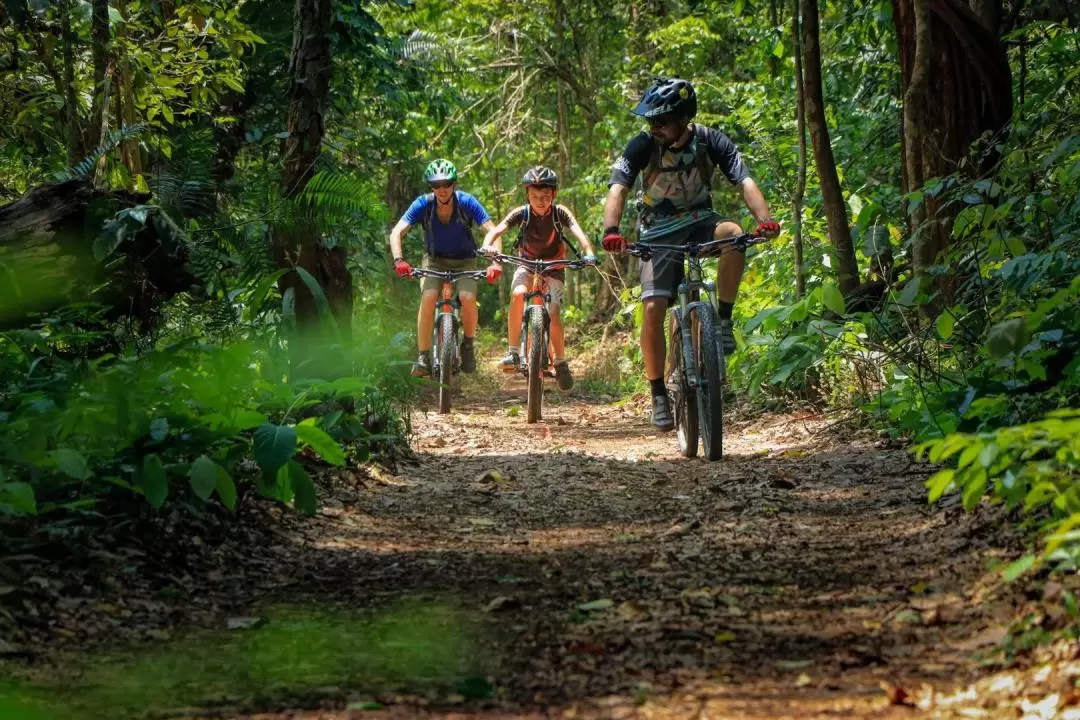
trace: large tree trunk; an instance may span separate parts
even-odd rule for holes
[[[71,19],[72,3],[68,0],[60,4],[61,22],[61,32],[63,47],[64,113],[68,166],[74,166],[84,154],[80,125],[80,116],[77,100],[75,82],[75,67],[74,54],[77,37],[73,31]]]
[[[805,294],[805,281],[804,248],[802,229],[803,204],[806,184],[807,168],[807,149],[806,144],[804,76],[802,62],[802,48],[799,0],[794,0],[793,5],[792,26],[796,87],[796,110],[798,141],[799,150],[796,187],[793,196],[793,225],[796,290],[796,297],[801,300]]]
[[[1011,75],[1005,50],[996,29],[1000,19],[1000,0],[974,0],[977,11],[961,0],[893,0],[903,86],[903,190],[907,193],[919,190],[930,179],[961,171],[973,177],[988,173],[997,162],[992,148],[1012,117]],[[938,261],[949,242],[954,211],[942,205],[938,198],[926,195],[909,211],[909,230],[914,238],[913,269],[920,278]],[[973,143],[982,139],[984,143],[969,157]],[[937,288],[948,293],[948,278]]]
[[[838,285],[841,291],[846,293],[858,286],[858,270],[843,196],[831,147],[831,143],[826,122],[822,85],[818,11],[817,0],[801,0],[804,65],[805,115],[812,140],[816,166],[823,199]]]
[[[290,63],[288,137],[285,143],[284,160],[280,189],[283,197],[290,199],[299,195],[314,175],[324,135],[324,118],[327,106],[332,65],[330,36],[331,0],[295,0],[293,42]],[[281,268],[303,268],[318,282],[343,333],[350,333],[353,296],[352,279],[347,267],[344,247],[328,249],[321,241],[315,219],[304,212],[297,212],[273,229],[274,254]],[[311,330],[319,325],[318,304],[298,272],[289,272],[282,277],[279,286],[283,295],[291,291],[294,298],[297,324],[301,330]]]

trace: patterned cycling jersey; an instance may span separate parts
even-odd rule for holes
[[[690,141],[681,148],[662,148],[652,136],[644,132],[632,139],[614,165],[609,184],[619,184],[631,188],[639,174],[644,173],[642,190],[638,198],[640,239],[644,241],[658,238],[717,215],[711,205],[711,175],[714,167],[719,167],[732,184],[738,184],[750,175],[735,144],[722,132],[695,124]]]

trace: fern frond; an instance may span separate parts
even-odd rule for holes
[[[123,142],[136,138],[144,132],[144,126],[138,125],[125,126],[109,132],[107,136],[99,146],[78,164],[60,173],[56,174],[55,178],[57,182],[65,182],[71,180],[89,178],[100,159],[117,148]]]
[[[463,57],[467,55],[469,48],[459,40],[420,30],[416,30],[390,47],[392,54],[402,61],[445,71],[461,70]]]
[[[385,222],[388,216],[386,208],[379,198],[373,186],[348,175],[329,171],[320,171],[309,182],[297,198],[299,203],[319,213],[325,221],[337,219],[344,220],[364,219]]]

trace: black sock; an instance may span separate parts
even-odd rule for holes
[[[463,344],[472,344],[474,340],[474,338],[467,335],[463,337]]]
[[[725,320],[731,320],[734,306],[734,303],[728,302],[720,300],[722,301],[718,301],[718,310],[720,319]]]
[[[666,387],[662,378],[650,379],[651,392],[653,396],[664,395],[666,394]]]

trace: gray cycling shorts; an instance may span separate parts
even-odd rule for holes
[[[661,297],[672,298],[676,296],[678,285],[682,282],[685,272],[684,256],[672,252],[656,251],[649,260],[639,260],[639,267],[642,299],[653,297]],[[735,221],[729,218],[711,217],[666,235],[654,238],[639,244],[646,245],[650,242],[665,244],[682,245],[692,240],[701,243],[712,240],[715,227],[722,223]]]

